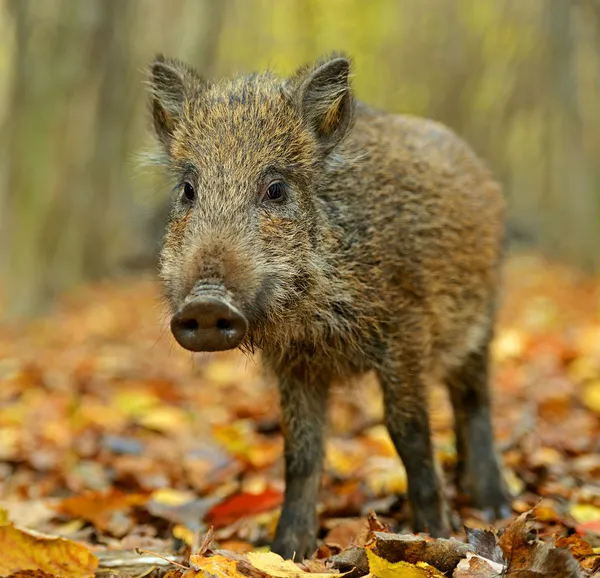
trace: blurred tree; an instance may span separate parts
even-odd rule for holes
[[[581,266],[598,268],[600,232],[600,109],[597,96],[600,88],[600,0],[525,0],[517,3],[492,0],[245,0],[44,0],[7,0],[0,5],[0,110],[3,136],[0,163],[0,264],[7,305],[5,314],[29,314],[46,305],[62,289],[87,278],[153,264],[168,206],[169,189],[158,175],[138,168],[137,156],[151,145],[145,132],[144,71],[155,53],[162,52],[191,61],[207,79],[268,66],[286,74],[305,61],[332,50],[347,50],[355,59],[354,84],[359,98],[392,111],[426,115],[448,124],[463,136],[486,158],[503,184],[511,205],[511,223],[534,239],[538,247]]]
[[[144,37],[135,35],[146,14],[158,15],[157,2],[123,2],[119,0],[90,0],[74,3],[70,0],[51,0],[45,5],[27,0],[13,0],[8,6],[14,26],[12,89],[7,108],[6,132],[9,136],[4,168],[7,184],[0,201],[2,206],[3,276],[8,307],[5,313],[14,316],[35,312],[47,305],[57,292],[83,279],[100,276],[117,269],[122,263],[154,252],[154,242],[149,243],[135,195],[131,195],[133,154],[141,139],[142,68],[149,59],[145,50],[142,67],[136,56],[135,44]],[[215,55],[224,9],[220,3],[206,2],[172,4],[170,29],[183,28],[191,12],[203,25],[188,48],[200,66],[209,73]],[[181,36],[175,34],[170,40],[176,46],[164,46],[166,52],[176,51]]]

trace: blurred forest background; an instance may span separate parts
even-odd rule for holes
[[[448,124],[466,138],[492,167],[510,199],[512,237],[582,268],[599,271],[600,257],[600,0],[186,0],[0,0],[0,267],[5,316],[31,315],[48,305],[57,293],[82,280],[152,266],[169,192],[158,176],[141,169],[137,157],[152,144],[146,132],[145,70],[156,51],[190,61],[208,78],[269,67],[285,75],[306,61],[330,50],[346,50],[355,60],[354,86],[359,98],[391,111],[425,115]]]

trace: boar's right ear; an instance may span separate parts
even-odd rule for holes
[[[154,127],[158,138],[167,149],[176,126],[182,116],[185,101],[198,93],[205,83],[195,70],[180,61],[173,59],[168,59],[159,54],[155,58],[150,68],[151,77],[149,82],[151,97],[151,109]]]
[[[288,89],[292,90],[294,101],[301,111],[303,117],[315,135],[324,152],[329,152],[341,141],[351,127],[354,115],[354,99],[349,82],[350,62],[345,56],[335,56],[319,62],[311,67],[302,67],[288,82]]]

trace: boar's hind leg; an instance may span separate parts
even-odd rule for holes
[[[384,396],[385,417],[387,429],[407,472],[408,484],[408,498],[412,513],[414,532],[425,531],[440,538],[449,534],[446,508],[435,466],[428,417],[426,388],[422,378],[419,356],[413,356],[409,363],[399,363],[393,367],[379,369],[378,373]]]
[[[280,379],[280,390],[285,448],[285,497],[281,515],[277,528],[272,550],[287,559],[294,557],[298,561],[311,554],[316,542],[317,523],[316,508],[323,461],[323,441],[327,407],[328,383],[310,383],[310,378],[303,379],[287,376]]]
[[[447,379],[454,413],[457,454],[457,484],[460,492],[470,497],[473,506],[484,511],[490,519],[503,518],[510,514],[507,495],[501,475],[498,458],[495,449],[491,422],[490,399],[488,384],[489,339],[469,355],[461,367],[451,373]]]

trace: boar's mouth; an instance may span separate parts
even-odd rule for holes
[[[246,318],[221,287],[203,285],[194,289],[171,319],[171,330],[178,343],[184,348],[194,352],[209,352],[233,349],[241,344],[248,330],[248,322]]]

